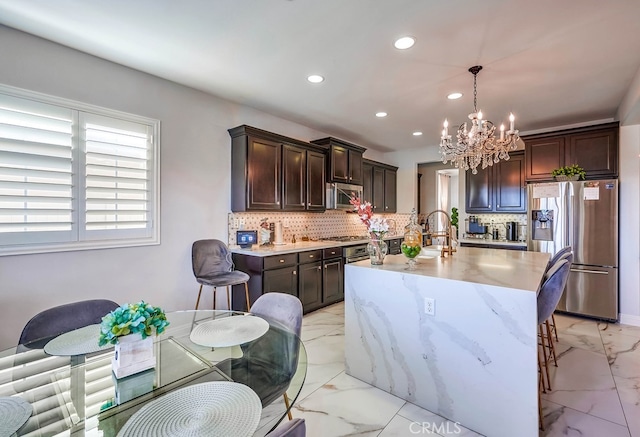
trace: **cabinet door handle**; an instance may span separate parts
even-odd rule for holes
[[[495,206],[498,208],[501,206],[499,204]]]
[[[388,209],[390,207],[386,206],[385,205],[385,209]]]
[[[280,201],[277,201],[276,204],[279,205],[280,205]]]
[[[305,206],[305,203],[304,202],[299,205],[304,206]]]
[[[329,267],[326,265],[323,267],[326,269]]]
[[[489,203],[488,208],[491,208],[491,204],[490,205]]]
[[[334,251],[332,251],[331,254],[334,255],[337,253]]]
[[[311,202],[307,203],[307,207],[311,207],[311,203],[309,203]]]
[[[309,255],[309,258],[314,258],[314,255]]]
[[[286,261],[284,259],[280,259],[279,261],[280,263],[284,263]]]
[[[295,270],[291,273],[293,273],[293,275],[297,275],[297,272]]]
[[[321,266],[318,266],[317,269],[320,270],[321,270]]]

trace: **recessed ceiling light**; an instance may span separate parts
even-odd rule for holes
[[[324,77],[319,75],[311,75],[307,77],[307,80],[312,83],[320,83],[324,81]]]
[[[394,45],[397,49],[404,50],[412,47],[415,43],[415,38],[409,36],[405,36],[400,38],[395,41]]]
[[[385,112],[384,112],[380,111],[382,112],[378,112],[374,115],[376,115],[376,117],[382,118],[387,116],[388,114]]]
[[[416,131],[415,133],[414,131],[412,135],[415,136],[420,136],[424,134],[420,131]]]
[[[447,97],[448,99],[453,100],[461,98],[463,95],[464,94],[457,92],[456,92],[449,94]]]

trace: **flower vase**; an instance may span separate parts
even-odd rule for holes
[[[367,250],[369,254],[372,265],[382,265],[385,257],[388,251],[388,246],[383,240],[379,239],[371,239],[367,246]]]
[[[140,334],[132,334],[118,337],[118,343],[115,344],[115,352],[112,361],[112,369],[115,377],[119,379],[155,367],[156,361],[154,354],[154,346],[152,337],[142,338]]]

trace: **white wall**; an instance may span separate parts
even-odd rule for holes
[[[619,249],[620,259],[619,265],[620,271],[620,302],[621,322],[640,326],[640,196],[640,125],[620,127],[620,205],[619,209],[620,237],[620,245]]]
[[[260,112],[213,97],[204,93],[79,52],[0,25],[0,83],[154,118],[161,119],[161,245],[156,246],[0,257],[0,314],[3,325],[0,331],[0,350],[16,344],[22,328],[29,318],[45,308],[77,300],[93,298],[108,298],[121,303],[143,299],[168,310],[194,308],[197,286],[192,274],[190,254],[192,241],[203,238],[227,239],[227,217],[230,207],[230,138],[226,130],[244,123],[304,140],[325,137],[329,135]],[[206,293],[205,307],[211,306],[210,293]]]

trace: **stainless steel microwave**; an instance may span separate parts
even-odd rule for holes
[[[349,202],[352,197],[357,197],[362,199],[363,193],[363,187],[359,185],[355,185],[342,183],[327,183],[326,195],[327,209],[352,210],[355,208]]]

